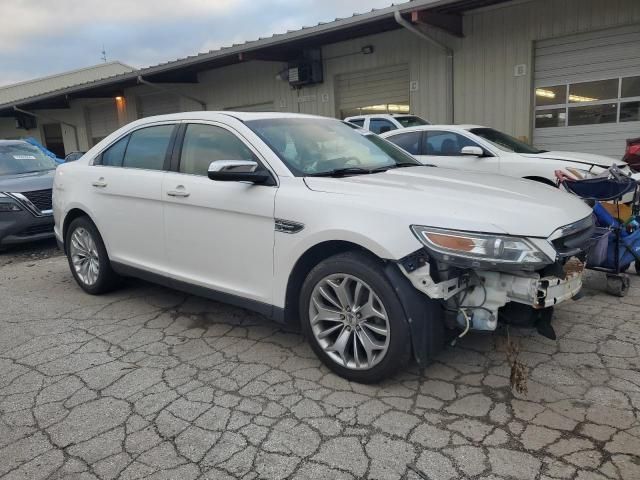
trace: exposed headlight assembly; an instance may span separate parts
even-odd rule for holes
[[[410,228],[416,236],[427,248],[437,260],[464,268],[494,268],[534,270],[554,262],[549,257],[526,238],[495,234],[489,234],[442,229],[415,225]]]

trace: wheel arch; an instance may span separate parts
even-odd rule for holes
[[[310,271],[317,265],[324,260],[337,254],[349,251],[358,251],[374,258],[382,263],[382,259],[370,250],[355,243],[343,240],[331,240],[321,242],[310,247],[301,255],[294,265],[288,278],[285,293],[284,319],[285,323],[297,327],[300,321],[299,314],[298,301],[300,293],[304,280]]]
[[[76,219],[84,216],[88,218],[95,226],[95,222],[92,218],[91,215],[81,208],[75,207],[69,210],[66,214],[63,221],[62,228],[62,241],[65,255],[66,253],[66,240],[68,229],[72,222]]]
[[[541,183],[551,186],[556,187],[557,185],[552,181],[545,177],[532,175],[533,176],[528,176],[522,177],[525,179],[538,182]]]

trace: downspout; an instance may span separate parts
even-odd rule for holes
[[[454,123],[454,117],[455,113],[454,106],[454,57],[453,50],[446,45],[419,29],[413,24],[404,19],[397,8],[394,12],[394,18],[398,24],[407,30],[435,46],[446,54],[447,58],[446,76],[447,80],[447,98],[449,123]]]
[[[14,111],[22,113],[36,118],[40,118],[51,121],[56,122],[69,127],[73,129],[74,134],[74,138],[77,150],[80,150],[79,139],[78,135],[77,126],[60,120],[53,117],[45,116],[47,115],[38,114],[22,109],[16,106],[13,106]]]
[[[172,90],[161,86],[155,83],[150,82],[146,80],[141,76],[137,76],[137,83],[149,86],[154,89],[162,92],[179,96],[190,100],[201,105],[203,110],[207,111],[207,103],[202,100],[192,96],[178,92]]]

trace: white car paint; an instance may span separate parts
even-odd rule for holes
[[[416,119],[428,125],[430,122],[416,115],[410,114],[369,114],[363,115],[353,116],[345,118],[345,121],[352,123],[360,127],[378,134],[384,133],[379,130],[379,128],[372,127],[371,120],[379,120],[382,122],[379,126],[383,124],[389,127],[391,131],[408,128],[400,121],[409,117],[411,120]]]
[[[312,116],[280,113],[203,112],[199,111],[145,118],[129,124],[105,138],[77,161],[57,167],[54,189],[55,234],[61,243],[69,212],[79,209],[93,220],[102,237],[111,262],[284,311],[287,307],[287,288],[296,264],[307,251],[329,241],[349,242],[392,264],[425,248],[410,229],[414,225],[524,237],[552,260],[558,255],[548,238],[562,227],[590,217],[591,210],[575,197],[542,184],[490,175],[417,166],[370,174],[335,178],[296,176],[281,159],[245,122],[253,120],[310,119],[327,122],[339,122]],[[198,175],[98,165],[96,161],[104,150],[137,129],[154,125],[202,123],[222,127],[242,141],[275,178],[274,186],[231,181],[214,181]],[[476,271],[477,277],[486,279],[491,308],[497,320],[497,309],[511,300],[531,305],[542,276],[534,271]],[[437,284],[423,267],[412,273],[401,269],[417,290],[433,298],[446,299],[457,293],[450,286],[463,279],[453,278]],[[560,285],[544,307],[571,297],[581,288],[581,274],[576,274],[568,281],[546,276]],[[275,222],[278,218],[305,226],[295,234],[276,231]],[[495,329],[495,322],[483,328]],[[171,196],[178,191],[185,196]]]
[[[604,156],[584,153],[552,151],[537,153],[516,153],[489,141],[482,137],[473,133],[472,130],[488,128],[477,125],[429,125],[384,133],[380,136],[393,142],[398,141],[398,135],[409,133],[434,132],[449,132],[460,135],[468,140],[469,145],[476,145],[482,148],[485,152],[484,156],[464,155],[459,151],[446,155],[438,155],[428,154],[423,149],[417,154],[412,154],[424,164],[432,164],[440,167],[479,172],[499,174],[508,176],[541,180],[555,184],[556,180],[555,171],[570,168],[589,170],[595,174],[601,173],[604,169],[616,164],[626,173],[630,173],[629,167],[623,161]]]

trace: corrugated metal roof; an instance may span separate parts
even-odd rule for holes
[[[439,9],[443,7],[467,3],[469,0],[410,0],[397,5],[392,3],[389,7],[376,9],[363,13],[355,13],[348,17],[340,18],[327,22],[321,22],[313,26],[306,26],[299,29],[260,38],[185,57],[136,70],[63,88],[43,94],[38,94],[7,102],[0,101],[0,110],[5,110],[19,104],[26,104],[48,99],[58,95],[68,95],[74,93],[108,86],[129,85],[136,80],[138,76],[150,76],[190,67],[237,55],[271,47],[276,47],[292,42],[309,39],[316,36],[324,35],[373,22],[392,19],[396,10],[405,13],[418,9]],[[502,3],[512,0],[475,0],[475,9],[483,3]]]
[[[0,87],[0,104],[7,103],[77,85],[117,75],[134,71],[134,68],[117,61],[113,61],[62,73],[9,85]]]

